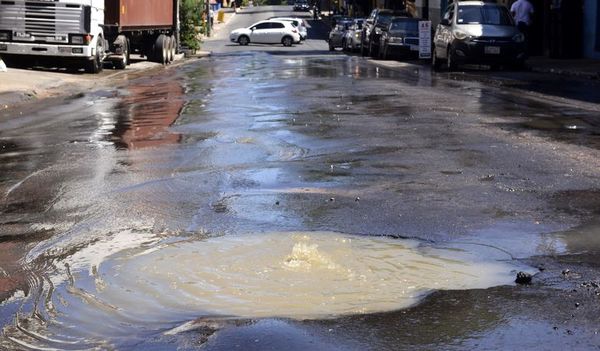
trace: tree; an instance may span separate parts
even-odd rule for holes
[[[204,10],[205,3],[204,0],[182,0],[180,4],[180,39],[183,45],[194,51],[200,49],[200,41],[198,36],[202,27],[202,14]]]

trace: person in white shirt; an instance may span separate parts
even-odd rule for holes
[[[530,32],[530,28],[532,24],[533,19],[534,11],[533,5],[527,0],[518,0],[512,4],[511,9],[511,13],[517,25],[517,28],[524,34],[526,44],[529,40]]]

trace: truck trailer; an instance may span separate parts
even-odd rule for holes
[[[24,57],[44,58],[58,60],[62,65],[75,64],[91,73],[101,72],[104,61],[111,61],[117,69],[125,69],[130,62],[130,53],[138,53],[150,60],[164,64],[171,62],[177,52],[178,42],[178,16],[179,4],[178,0],[0,0],[0,57],[17,60]]]

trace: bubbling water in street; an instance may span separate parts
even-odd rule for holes
[[[49,279],[54,283],[46,302],[49,321],[44,332],[36,330],[36,334],[60,335],[97,344],[99,334],[108,339],[100,341],[120,344],[132,334],[141,335],[140,329],[150,333],[159,333],[197,317],[322,319],[345,315],[381,312],[401,309],[415,304],[432,290],[484,288],[512,283],[515,267],[512,263],[488,258],[484,260],[463,248],[437,248],[412,240],[375,236],[360,236],[329,232],[268,233],[214,237],[205,239],[155,240],[137,234],[139,244],[127,237],[133,233],[124,233],[92,244],[57,264],[57,275]],[[20,339],[17,331],[12,340]]]

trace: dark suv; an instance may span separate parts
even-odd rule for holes
[[[374,9],[365,21],[361,34],[361,55],[374,57],[378,55],[379,50],[380,38],[383,28],[386,28],[389,24],[392,18],[396,16],[411,17],[406,11],[402,10],[380,9]]]

